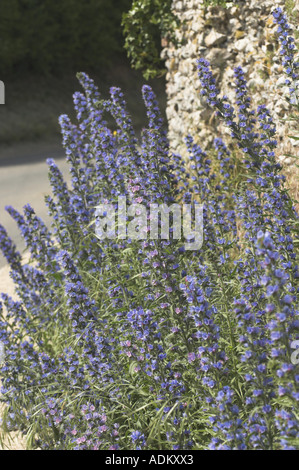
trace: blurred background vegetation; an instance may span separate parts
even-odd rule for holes
[[[60,138],[58,120],[59,114],[68,114],[74,119],[72,94],[80,88],[76,78],[76,72],[83,71],[88,73],[95,81],[104,98],[108,96],[110,86],[119,86],[123,89],[134,124],[138,130],[146,123],[145,112],[141,95],[142,84],[146,82],[152,85],[157,95],[163,114],[166,106],[165,81],[165,69],[160,57],[161,47],[161,39],[174,40],[174,29],[179,27],[179,21],[171,12],[172,0],[0,0],[0,78],[6,85],[6,105],[0,107],[0,159],[2,155],[2,147],[7,152],[7,145],[37,140],[54,140],[57,146]],[[227,0],[205,0],[206,6],[218,4],[224,6]]]
[[[122,29],[120,28],[122,13],[130,8],[132,0],[61,0],[57,1],[49,0],[1,0],[0,23],[0,38],[1,42],[0,53],[1,68],[5,79],[17,73],[42,73],[43,75],[58,74],[83,67],[87,70],[98,71],[104,67],[111,66],[113,60],[124,56]]]
[[[4,81],[6,89],[6,104],[0,107],[0,146],[5,148],[8,144],[39,139],[57,140],[60,138],[58,120],[59,115],[66,113],[73,116],[72,93],[81,89],[75,74],[80,71],[87,72],[95,81],[104,97],[108,95],[110,86],[121,86],[126,96],[135,126],[140,127],[145,124],[145,114],[141,94],[141,87],[145,80],[140,71],[133,70],[124,47],[125,40],[122,29],[122,16],[128,12],[132,6],[132,0],[1,0],[0,9],[0,80]],[[157,94],[162,108],[165,109],[165,84],[163,76],[150,82]],[[154,41],[159,41],[157,34]]]

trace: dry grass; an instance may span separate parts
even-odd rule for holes
[[[293,201],[295,201],[295,208],[299,214],[299,145],[293,145],[295,141],[290,138],[290,135],[295,135],[299,137],[298,130],[299,115],[297,112],[297,120],[295,121],[295,125],[291,131],[287,130],[285,137],[286,142],[284,145],[284,155],[280,157],[281,162],[282,166],[282,173],[286,178],[286,186]]]
[[[11,432],[6,437],[4,441],[2,447],[0,443],[0,451],[3,450],[26,450],[26,442],[25,440],[19,433],[15,432]],[[0,407],[0,416],[3,412],[4,408],[1,404]]]
[[[294,166],[289,166],[285,168],[283,172],[287,179],[287,183],[286,185],[292,198],[295,202],[295,207],[297,212],[299,213],[299,169]]]

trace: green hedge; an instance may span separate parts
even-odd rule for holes
[[[172,8],[172,0],[132,0],[132,4],[130,10],[124,13],[122,19],[122,25],[125,37],[125,48],[133,68],[141,70],[145,79],[153,78],[162,75],[166,72],[163,61],[160,56],[161,50],[161,38],[171,41],[177,46],[179,45],[175,36],[175,30],[182,26],[178,16],[173,13]],[[218,6],[227,7],[233,4],[227,0],[204,0],[203,6]],[[238,4],[237,0],[233,3]]]
[[[1,75],[4,76],[26,70],[35,72],[52,73],[58,73],[64,70],[78,69],[91,70],[100,69],[111,64],[113,59],[118,56],[124,54],[123,49],[124,41],[120,27],[122,13],[130,8],[132,0],[61,0],[57,1],[49,0],[1,0],[0,17],[0,67]]]

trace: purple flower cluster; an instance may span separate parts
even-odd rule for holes
[[[285,69],[285,71],[288,77],[285,82],[289,86],[290,96],[290,102],[293,104],[298,104],[298,80],[299,76],[297,71],[299,67],[299,62],[295,62],[295,50],[296,50],[294,38],[292,34],[292,30],[289,24],[286,16],[281,8],[276,8],[273,12],[274,22],[278,24],[277,33],[279,34],[278,38],[281,45],[280,54],[282,58],[282,63]]]
[[[66,115],[60,118],[64,146],[71,177],[70,187],[65,181],[55,161],[47,160],[52,194],[45,198],[53,223],[50,230],[28,204],[22,214],[11,207],[6,208],[18,225],[30,255],[30,262],[24,265],[20,254],[4,228],[0,225],[0,247],[9,265],[19,300],[2,293],[0,305],[0,340],[5,348],[5,361],[0,364],[2,400],[7,407],[3,423],[7,430],[19,429],[25,436],[31,430],[33,448],[70,450],[213,449],[217,450],[294,449],[298,444],[298,366],[293,359],[293,345],[299,341],[297,248],[295,239],[298,217],[275,155],[277,145],[275,124],[265,104],[253,111],[242,67],[235,67],[236,109],[222,96],[208,62],[202,58],[197,62],[202,94],[232,132],[229,146],[218,136],[205,152],[191,135],[186,138],[188,161],[170,152],[165,128],[154,92],[147,84],[142,89],[148,123],[138,140],[121,89],[112,87],[109,99],[103,99],[91,79],[81,72],[78,77],[85,93],[74,93],[75,124]],[[117,210],[118,196],[126,197],[128,203],[142,203],[148,209],[151,204],[203,204],[203,245],[200,250],[188,251],[181,240],[174,237],[171,216],[169,239],[98,238],[95,233],[97,203],[107,203]],[[283,13],[278,9],[273,12],[280,29],[286,72],[296,81],[293,42]],[[109,127],[103,117],[108,113],[115,119],[115,126]]]

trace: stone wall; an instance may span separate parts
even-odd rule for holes
[[[171,44],[166,44],[161,56],[166,59],[167,75],[167,116],[169,124],[169,136],[173,150],[185,155],[184,137],[189,133],[205,148],[217,133],[225,132],[211,110],[207,110],[203,99],[200,95],[200,84],[197,73],[196,60],[201,56],[209,60],[218,82],[218,86],[230,99],[232,103],[236,100],[233,85],[233,68],[239,64],[245,70],[252,99],[254,105],[265,103],[271,112],[277,126],[279,146],[277,156],[287,164],[295,161],[284,156],[289,152],[296,153],[287,134],[293,133],[291,129],[294,124],[289,122],[287,126],[281,121],[289,116],[289,105],[286,99],[289,87],[283,86],[285,80],[279,54],[279,46],[275,32],[277,27],[273,20],[271,13],[275,6],[285,7],[285,0],[241,0],[226,9],[219,7],[210,7],[203,9],[203,0],[173,0],[173,9],[183,23],[176,37],[184,44],[177,48]],[[293,11],[299,19],[299,0],[295,0],[295,7]],[[290,22],[293,28],[298,27],[298,20],[296,26]],[[295,148],[298,155],[298,144]],[[299,143],[293,139],[292,143]]]

